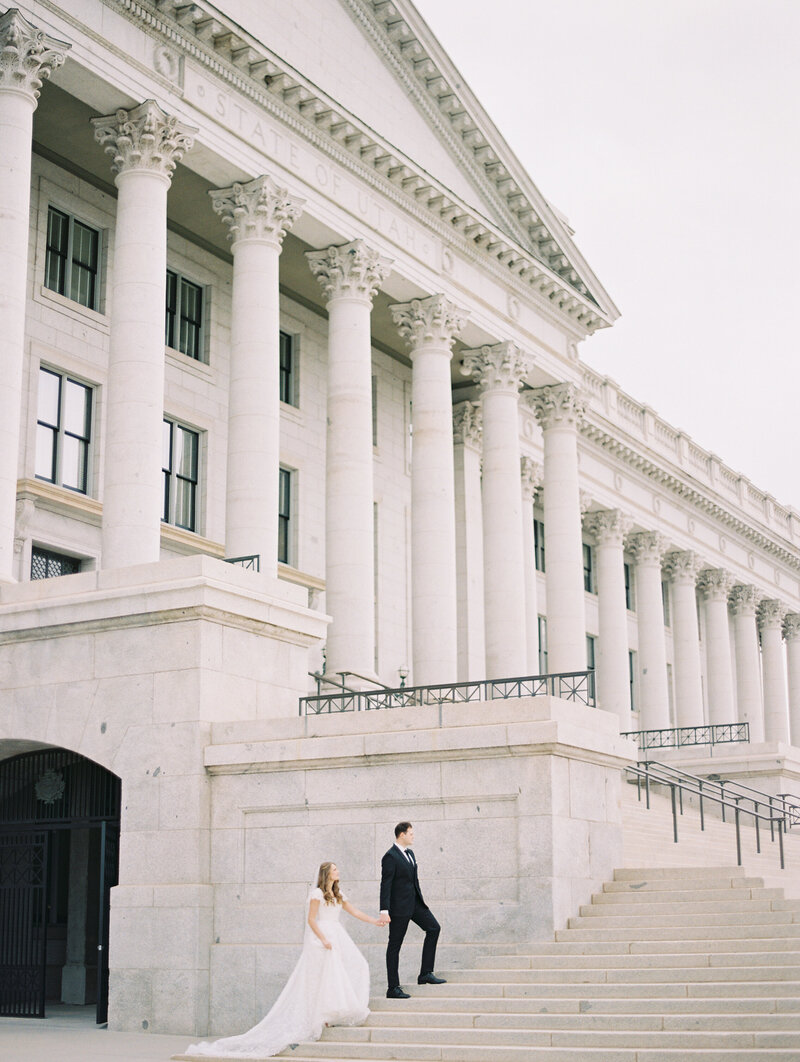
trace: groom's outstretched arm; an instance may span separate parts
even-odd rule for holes
[[[388,852],[382,857],[381,872],[380,897],[379,909],[382,911],[389,911],[392,882],[395,874],[395,861],[390,852]]]

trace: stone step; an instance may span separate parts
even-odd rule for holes
[[[655,1031],[585,1030],[545,1030],[494,1028],[418,1028],[404,1027],[399,1033],[397,1028],[360,1026],[356,1027],[336,1027],[324,1029],[322,1043],[334,1043],[339,1047],[394,1045],[400,1038],[404,1044],[441,1046],[449,1048],[461,1045],[489,1049],[497,1047],[603,1047],[720,1049],[797,1048],[797,1037],[795,1031],[765,1032],[659,1030]]]
[[[559,941],[520,946],[514,951],[502,952],[498,950],[475,959],[475,963],[483,964],[485,959],[499,960],[504,955],[515,958],[526,956],[535,959],[542,956],[563,955],[607,956],[629,954],[704,953],[715,953],[800,952],[800,939],[779,937],[687,940],[677,940],[674,931],[671,938],[660,940],[642,940],[572,941],[569,934],[577,931],[564,931],[564,936]]]
[[[619,914],[605,909],[600,911],[595,908],[581,908],[581,917],[568,919],[568,928],[603,928],[624,927],[649,928],[687,926],[713,926],[736,925],[740,926],[767,925],[774,927],[781,925],[800,925],[800,913],[788,911],[750,911],[726,910],[722,912],[713,907],[709,912],[687,912],[683,914],[670,914],[648,915],[643,912]]]
[[[278,1057],[291,1057],[294,1062],[309,1062],[326,1058],[340,1062],[383,1062],[401,1059],[410,1062],[798,1062],[796,1048],[720,1049],[651,1049],[588,1047],[577,1050],[573,1047],[476,1047],[464,1045],[445,1046],[398,1043],[388,1045],[374,1044],[353,1044],[343,1051],[342,1045],[320,1042],[313,1044],[303,1044],[294,1050],[288,1049]],[[198,1056],[174,1056],[189,1062],[205,1062]]]
[[[599,962],[596,955],[574,954],[553,954],[486,956],[476,961],[470,968],[475,971],[497,970],[512,971],[571,969],[596,969],[599,965],[606,969],[644,969],[654,967],[685,967],[689,968],[727,966],[795,966],[800,968],[800,947],[796,946],[792,951],[754,951],[740,950],[710,954],[704,951],[686,952],[672,941],[675,951],[656,952],[648,949],[635,953],[605,954]]]
[[[638,984],[710,982],[786,981],[800,983],[800,965],[780,965],[758,966],[750,964],[735,966],[709,966],[691,967],[684,964],[679,956],[674,956],[677,965],[662,967],[615,968],[591,966],[549,969],[501,970],[468,969],[448,972],[448,984],[481,984],[526,985],[544,983],[610,984],[627,983],[634,979]]]
[[[759,1014],[681,1014],[675,1015],[583,1012],[579,1013],[482,1013],[473,1011],[453,1012],[438,1011],[405,1013],[393,1010],[371,1013],[366,1025],[370,1027],[391,1028],[397,1031],[410,1026],[443,1029],[453,1028],[496,1029],[500,1028],[565,1030],[656,1031],[664,1029],[674,1031],[710,1031],[783,1032],[800,1031],[800,1013],[788,1014],[767,1013]]]
[[[637,973],[636,981],[625,981],[624,976],[606,981],[571,980],[554,977],[551,971],[549,981],[516,982],[451,980],[448,984],[436,986],[435,997],[508,998],[545,997],[616,998],[628,999],[643,998],[719,997],[800,996],[800,981],[794,980],[756,978],[741,981],[733,977],[675,981],[647,981]],[[414,999],[419,993],[417,987],[408,985],[404,987]],[[414,1005],[402,1000],[411,1010]]]
[[[800,900],[786,900],[779,896],[763,899],[740,897],[731,891],[731,899],[724,903],[713,900],[680,900],[672,899],[657,901],[642,897],[640,902],[634,902],[627,896],[613,903],[594,903],[580,906],[579,912],[583,917],[595,914],[602,916],[615,915],[647,915],[653,919],[662,914],[671,914],[689,915],[710,912],[728,913],[789,912],[800,914]]]
[[[779,888],[739,888],[707,889],[700,892],[682,883],[682,887],[660,891],[655,890],[603,892],[592,895],[592,903],[598,905],[619,905],[681,903],[712,903],[720,905],[732,902],[740,903],[749,900],[770,901],[783,899],[783,890]]]
[[[732,865],[721,867],[703,865],[699,866],[678,866],[666,867],[654,862],[651,866],[641,864],[632,867],[616,868],[612,879],[616,882],[642,880],[651,880],[666,878],[679,878],[691,880],[704,879],[719,879],[720,875],[730,879],[747,877],[744,867]]]
[[[640,892],[663,891],[674,889],[681,891],[690,889],[696,892],[725,888],[747,888],[752,889],[764,887],[764,879],[760,877],[722,877],[692,878],[676,877],[649,879],[644,875],[641,879],[617,880],[603,883],[603,892]]]
[[[649,925],[633,927],[618,926],[612,921],[608,928],[597,927],[594,920],[570,919],[575,926],[555,933],[557,947],[563,941],[586,942],[598,941],[639,942],[646,948],[651,942],[675,940],[676,930],[675,926],[655,926]],[[707,942],[729,940],[740,940],[744,942],[774,938],[776,933],[792,941],[800,937],[800,923],[775,923],[769,920],[754,924],[750,922],[745,926],[736,920],[727,924],[680,926],[681,936],[685,941]]]
[[[616,998],[599,998],[594,990],[591,997],[585,991],[570,997],[552,995],[544,997],[534,995],[516,998],[498,996],[492,998],[476,996],[458,997],[452,995],[436,999],[416,997],[409,1012],[407,1001],[392,1001],[379,996],[369,1001],[372,1012],[389,1012],[400,1016],[431,1013],[510,1014],[596,1014],[719,1015],[800,1014],[800,998],[790,996],[782,997],[772,995],[739,997],[732,999],[725,997],[690,998],[684,995],[667,998],[661,990],[657,997],[632,998],[623,994]]]

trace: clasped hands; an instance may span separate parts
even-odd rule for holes
[[[383,927],[389,924],[391,920],[388,914],[381,914],[379,918],[375,921],[375,925],[379,927]]]

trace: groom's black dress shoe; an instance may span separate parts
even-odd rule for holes
[[[436,977],[433,973],[418,976],[418,985],[429,984],[434,985],[447,983],[445,979]]]
[[[399,986],[392,989],[388,989],[386,993],[386,998],[391,999],[406,999],[410,998],[409,994],[405,993]]]

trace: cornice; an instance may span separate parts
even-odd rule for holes
[[[778,559],[788,567],[800,573],[800,555],[789,550],[778,541],[764,533],[715,499],[664,465],[659,464],[644,453],[607,429],[588,409],[579,427],[582,437],[607,452],[622,460],[628,465],[727,527],[765,552]]]
[[[504,283],[511,283],[536,307],[581,337],[609,325],[616,316],[602,309],[588,290],[578,290],[566,266],[545,261],[460,199],[296,71],[208,3],[186,3],[181,0],[103,0],[109,6],[199,63],[421,222],[484,269],[488,267]],[[523,195],[519,213],[524,216],[527,201]],[[348,4],[361,6],[361,0],[343,0]],[[529,203],[526,208],[542,222]]]

